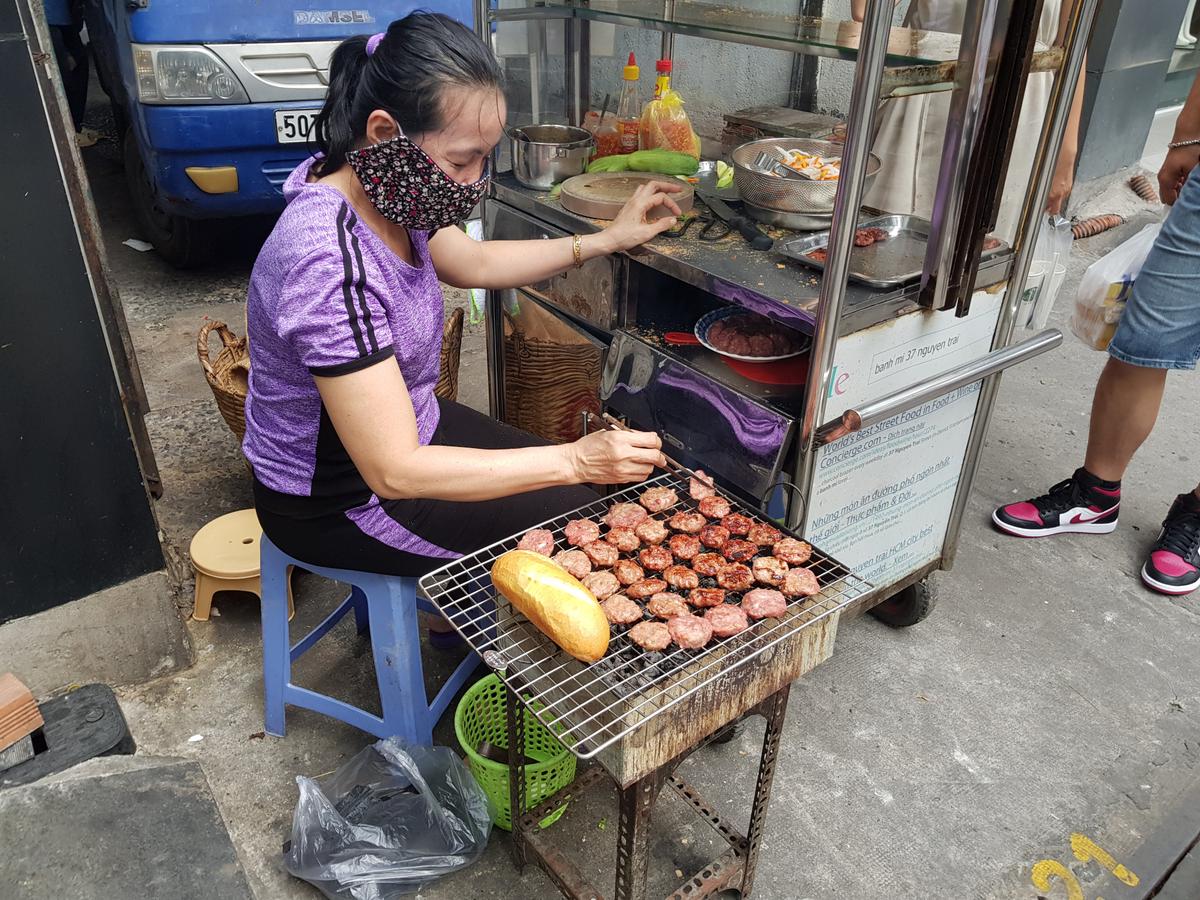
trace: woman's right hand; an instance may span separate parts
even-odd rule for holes
[[[639,483],[649,477],[655,467],[665,467],[666,461],[661,449],[661,440],[657,434],[648,431],[596,431],[564,447],[575,479],[578,483],[603,484]]]

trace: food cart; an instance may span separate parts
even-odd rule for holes
[[[487,586],[487,567],[516,537],[436,572],[421,583],[431,598],[528,706],[578,757],[597,761],[569,791],[579,791],[606,772],[621,795],[616,897],[644,897],[649,813],[661,788],[669,784],[726,837],[730,850],[681,886],[675,897],[700,897],[731,887],[750,893],[789,683],[829,656],[842,614],[867,610],[893,625],[913,625],[930,611],[929,574],[953,565],[960,525],[1002,371],[1059,345],[1055,329],[1012,342],[1039,213],[1043,208],[1096,5],[1095,0],[1075,0],[1062,48],[1036,45],[1039,0],[977,0],[968,4],[962,36],[892,27],[893,4],[870,0],[864,24],[806,17],[811,2],[656,0],[502,0],[478,6],[478,21],[509,72],[509,123],[580,123],[616,85],[615,67],[628,51],[676,59],[676,78],[709,158],[730,152],[730,136],[755,131],[783,142],[779,116],[765,118],[745,109],[795,98],[814,70],[806,56],[852,71],[836,199],[825,222],[767,222],[770,250],[755,249],[737,227],[720,240],[705,240],[699,227],[516,291],[491,293],[486,304],[492,414],[557,441],[576,437],[601,415],[662,435],[666,453],[683,467],[659,478],[686,494],[689,470],[704,469],[732,503],[812,542],[822,590],[816,598],[742,639],[655,667],[649,678],[633,663],[618,672],[570,662]],[[887,211],[861,208],[872,167],[873,123],[882,100],[948,92],[950,106],[931,220],[889,222],[891,236],[907,239],[907,258],[873,268],[854,246],[858,228],[887,219]],[[748,834],[738,835],[673,771],[681,759],[730,722],[751,712],[768,719]],[[734,364],[705,345],[673,344],[669,336],[729,307],[745,309],[812,337],[807,355],[769,372]],[[505,150],[483,214],[486,237],[547,238],[595,231],[606,223],[571,214],[554,195],[524,187],[511,176]],[[1024,85],[1031,72],[1052,72],[1053,86],[1029,183],[1006,186],[1024,193],[1023,214],[1012,246],[988,238],[1001,200]],[[519,819],[513,833],[518,859],[533,855],[568,896],[600,896],[537,825],[559,799],[557,795]],[[513,765],[513,808],[526,806],[523,765]],[[523,716],[510,713],[510,748],[523,747]],[[821,128],[829,134],[823,116],[800,115],[801,127]]]

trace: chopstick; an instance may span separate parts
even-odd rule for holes
[[[631,430],[624,423],[607,413],[597,414],[588,410],[587,415],[589,425],[593,424],[604,430],[617,431],[626,431]],[[694,474],[691,470],[664,453],[664,457],[667,464],[666,468],[670,471],[690,477]]]

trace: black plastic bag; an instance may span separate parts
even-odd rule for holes
[[[368,746],[320,784],[304,776],[296,777],[301,794],[294,817],[291,841],[285,849],[285,865],[291,874],[311,883],[336,900],[388,900],[415,892],[440,876],[468,866],[478,858],[486,847],[492,824],[485,795],[459,757],[451,749],[403,746],[393,738]]]

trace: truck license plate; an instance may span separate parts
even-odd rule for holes
[[[308,143],[315,140],[315,123],[319,110],[275,110],[275,117],[277,142],[281,144],[298,143]]]

